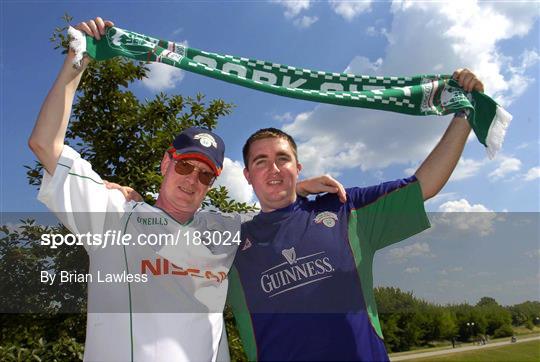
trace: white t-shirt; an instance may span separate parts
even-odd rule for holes
[[[228,280],[226,276],[232,263],[237,247],[236,243],[208,247],[197,241],[195,231],[213,233],[215,239],[220,234],[235,236],[240,228],[240,215],[201,211],[196,213],[193,220],[186,225],[181,225],[163,211],[144,203],[127,202],[118,190],[107,190],[89,163],[70,147],[65,145],[53,176],[45,172],[38,198],[50,209],[73,234],[85,234],[100,235],[102,241],[109,234],[107,246],[85,244],[90,262],[89,272],[91,280],[88,284],[88,316],[84,360],[90,361],[215,361],[218,357],[218,347],[221,341],[220,360],[227,359],[228,353],[222,315],[227,292]],[[150,235],[171,235],[179,240],[176,245],[163,247],[148,245]],[[122,236],[129,245],[109,245],[114,236],[119,241]],[[132,240],[125,239],[128,234]]]

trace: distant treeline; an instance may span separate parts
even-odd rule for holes
[[[462,342],[473,340],[513,336],[513,326],[524,326],[532,330],[535,325],[540,325],[540,301],[529,301],[511,306],[501,306],[494,298],[488,297],[481,298],[476,305],[461,304],[441,306],[424,301],[414,297],[412,292],[405,292],[393,287],[381,287],[375,289],[375,296],[378,306],[380,320],[387,349],[393,352],[409,350],[411,347],[428,345],[434,342],[445,340],[449,341]]]

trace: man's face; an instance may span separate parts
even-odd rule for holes
[[[191,173],[184,175],[180,174],[175,170],[175,160],[170,158],[167,163],[163,181],[160,192],[160,198],[163,197],[173,210],[191,213],[194,213],[200,206],[211,186],[203,184],[199,179],[199,172],[208,172],[213,173],[212,169],[205,163],[194,159],[184,159],[176,162],[187,162],[196,167]]]
[[[288,206],[296,200],[296,184],[301,165],[297,162],[292,149],[288,141],[281,138],[266,138],[255,141],[251,144],[248,158],[248,164],[244,171],[244,175],[253,188],[261,204],[262,211],[267,212]]]

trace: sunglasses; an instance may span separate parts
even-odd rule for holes
[[[201,183],[207,186],[209,186],[213,183],[216,178],[215,174],[212,172],[206,171],[184,160],[174,160],[175,164],[175,170],[178,174],[183,175],[190,175],[195,169],[198,173],[198,178]]]

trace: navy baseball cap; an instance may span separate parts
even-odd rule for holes
[[[173,158],[178,159],[187,159],[185,158],[197,159],[209,165],[217,176],[219,176],[223,168],[223,164],[225,148],[224,142],[219,136],[208,129],[199,127],[192,127],[185,130],[176,137],[167,152],[171,154]]]

